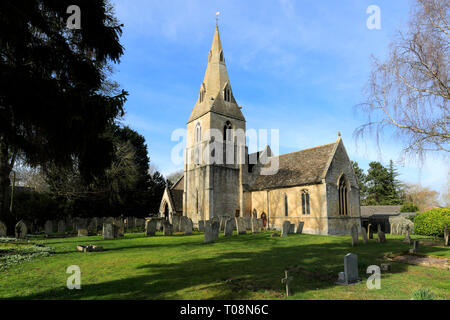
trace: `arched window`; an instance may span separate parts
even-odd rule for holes
[[[339,215],[345,216],[348,215],[348,189],[346,181],[344,176],[341,176],[340,180],[339,181],[338,191],[339,209]]]
[[[201,124],[199,123],[197,123],[195,130],[195,142],[200,142],[201,140]]]
[[[305,215],[309,215],[310,213],[310,195],[308,190],[303,190],[301,197],[302,199],[302,214]]]
[[[232,131],[232,125],[230,121],[227,121],[224,126],[224,136],[223,134],[224,141],[232,141],[232,134],[231,129]]]
[[[288,198],[286,194],[284,196],[284,203],[285,215],[287,218],[288,214]]]

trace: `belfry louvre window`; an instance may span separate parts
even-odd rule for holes
[[[338,193],[339,207],[339,215],[346,216],[348,215],[348,189],[346,181],[344,177],[345,176],[342,176],[339,181]]]
[[[231,102],[231,91],[228,87],[226,88],[225,88],[223,93],[224,95],[224,100],[228,102]]]
[[[302,214],[305,215],[307,214],[308,216],[310,213],[310,195],[308,190],[304,190],[301,195],[302,203]]]

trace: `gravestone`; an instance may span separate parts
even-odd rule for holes
[[[166,236],[172,236],[173,232],[173,227],[168,221],[164,221],[163,226],[163,235]]]
[[[253,234],[259,233],[259,226],[256,218],[252,218],[251,221],[251,230]]]
[[[251,230],[251,217],[246,216],[246,217],[241,218],[244,220],[244,226],[246,230]]]
[[[291,227],[291,225],[290,221],[285,221],[282,226],[282,232],[281,237],[287,237]]]
[[[124,237],[125,230],[125,226],[124,221],[122,218],[117,218],[114,223],[117,227],[118,228],[117,235],[119,237]]]
[[[219,218],[220,226],[220,231],[224,231],[226,220],[227,222],[228,217],[226,216],[222,216]]]
[[[211,221],[205,221],[204,224],[204,243],[211,243],[214,241],[212,228],[211,223]]]
[[[96,218],[92,218],[89,222],[88,227],[87,225],[87,229],[89,233],[90,234],[97,234],[97,220]]]
[[[60,220],[58,221],[57,232],[60,233],[65,233],[66,229],[66,225],[64,221],[65,220]]]
[[[264,226],[263,219],[257,219],[259,227],[259,230],[263,230],[264,228]]]
[[[408,224],[405,228],[406,232],[406,235],[402,242],[404,243],[411,244],[412,242],[410,235],[410,228]]]
[[[360,280],[358,273],[358,259],[356,254],[348,253],[344,258],[344,274],[340,273],[338,277],[338,281],[335,283],[342,285],[348,285],[359,282]]]
[[[295,232],[295,224],[291,224],[289,230],[289,234],[294,234]]]
[[[103,226],[103,231],[102,229],[104,240],[113,240],[117,238],[118,236],[118,227],[112,223],[104,223]]]
[[[44,228],[46,234],[50,234],[53,233],[53,222],[49,220],[48,219],[45,223]]]
[[[224,230],[224,236],[232,236],[233,234],[235,219],[231,218],[230,218],[226,220]]]
[[[296,232],[297,234],[301,234],[303,230],[304,224],[304,222],[299,222],[297,226]]]
[[[379,231],[377,235],[378,237],[377,236],[377,241],[378,243],[382,243],[386,242],[386,240],[385,233],[383,231]]]
[[[89,234],[87,229],[83,229],[79,228],[78,231],[78,237],[88,236],[88,234]]]
[[[147,220],[146,219],[145,231],[145,235],[148,236],[155,236],[156,233],[157,221],[156,219],[151,218]]]
[[[238,235],[246,234],[246,229],[244,219],[240,217],[236,217],[235,219],[237,231]]]
[[[286,295],[287,297],[291,296],[290,283],[291,282],[293,281],[293,277],[292,276],[288,276],[288,272],[289,271],[285,270],[285,278],[281,279],[281,283],[286,285]]]
[[[204,220],[199,220],[198,224],[198,228],[199,232],[204,232],[205,222]]]
[[[7,235],[7,228],[5,224],[1,221],[0,222],[0,237],[6,237]]]
[[[186,216],[181,216],[179,220],[179,229],[178,227],[179,232],[185,232],[185,230],[189,229],[189,218]],[[192,234],[192,231],[191,232]]]
[[[183,222],[183,217],[175,215],[173,217],[172,215],[172,220],[173,228],[174,232],[184,232],[182,224]]]
[[[26,238],[27,232],[28,234],[28,229],[26,223],[22,220],[20,220],[15,226],[15,237],[19,239],[23,239]]]
[[[191,219],[189,218],[187,218],[186,223],[184,225],[184,235],[192,235],[193,231],[193,223]]]
[[[368,239],[373,239],[373,235],[372,226],[371,224],[368,224],[368,230],[367,228],[368,235]]]
[[[450,230],[447,225],[445,225],[444,230],[444,244],[445,246],[449,246],[450,245],[449,240],[450,242]]]
[[[352,224],[351,230],[352,242],[352,246],[354,246],[358,245],[359,241],[358,236],[358,228],[356,224],[354,224],[353,226]]]
[[[219,237],[220,228],[220,224],[219,221],[215,220],[213,220],[211,224],[212,233],[213,239],[218,239]]]
[[[367,233],[365,228],[363,227],[361,228],[361,232],[363,239],[363,243],[366,244],[368,243]]]

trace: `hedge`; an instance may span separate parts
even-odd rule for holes
[[[434,209],[421,213],[414,218],[414,230],[416,234],[430,236],[437,236],[442,237],[445,224],[450,228],[450,208],[441,208],[439,209]]]

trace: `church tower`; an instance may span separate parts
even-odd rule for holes
[[[242,181],[243,167],[238,160],[245,157],[245,134],[246,126],[245,119],[235,99],[228,76],[220,38],[218,26],[216,26],[211,49],[208,55],[208,62],[204,78],[199,90],[198,99],[187,123],[187,143],[185,156],[184,175],[183,215],[189,217],[196,224],[201,220],[208,220],[214,217],[227,216],[233,217],[242,213]],[[242,142],[242,132],[244,137]]]

